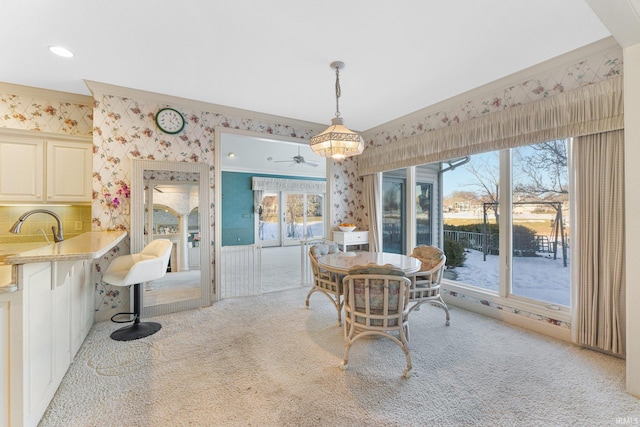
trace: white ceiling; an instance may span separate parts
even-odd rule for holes
[[[270,174],[271,175],[286,175],[291,176],[324,178],[326,174],[326,160],[312,152],[308,144],[284,141],[280,140],[254,137],[249,138],[245,134],[221,132],[221,166],[223,171],[227,171]],[[299,154],[308,162],[318,166],[311,166],[307,164],[297,164],[290,160]],[[233,157],[228,155],[233,152]]]
[[[363,131],[611,35],[584,0],[320,0],[184,0],[122,0],[100,1],[74,0],[0,0],[3,19],[0,27],[1,51],[0,81],[88,95],[84,79],[293,118],[328,125],[335,112],[334,72],[328,64],[337,59],[347,63],[341,74],[342,95],[339,107],[348,128]],[[74,59],[57,58],[46,49],[50,45],[63,45],[75,53]]]

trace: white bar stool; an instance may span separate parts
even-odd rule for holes
[[[139,339],[152,335],[161,329],[161,324],[153,322],[140,322],[141,312],[141,283],[159,279],[166,274],[172,247],[171,241],[167,239],[156,239],[147,245],[140,253],[120,256],[115,258],[108,267],[103,277],[105,283],[115,286],[127,286],[134,285],[134,307],[133,312],[115,314],[111,319],[114,323],[126,323],[133,322],[133,324],[116,330],[110,335],[112,339],[120,341],[127,341]],[[126,314],[135,316],[131,319],[122,321],[113,319],[117,316]]]

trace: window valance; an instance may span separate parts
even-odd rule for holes
[[[522,105],[516,106],[497,112],[381,146],[366,149],[358,158],[358,171],[361,176],[383,171],[424,164],[490,151],[560,139],[623,129],[623,76],[616,76],[605,81]]]
[[[252,190],[257,191],[283,191],[296,192],[319,193],[326,193],[326,183],[323,181],[316,181],[297,179],[274,178],[262,177],[252,177]]]

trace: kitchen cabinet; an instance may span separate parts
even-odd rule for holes
[[[88,232],[64,241],[7,256],[2,267],[12,266],[16,271],[8,276],[6,270],[0,270],[0,374],[0,426],[37,426],[68,369],[94,322],[94,287],[92,277],[94,262],[120,243],[128,233],[122,231]]]
[[[341,244],[343,252],[346,252],[348,246],[368,244],[368,231],[354,231],[350,232],[334,231],[333,234],[333,240],[340,246]]]
[[[91,279],[91,269],[92,263],[88,260],[76,261],[69,274],[70,285],[71,289],[71,357],[73,358],[86,338],[94,322],[95,310],[95,291],[93,283]]]
[[[93,145],[82,142],[64,141],[46,141],[47,152],[46,161],[47,171],[46,188],[47,192],[45,198],[47,202],[90,202],[92,198],[92,173],[93,165],[92,161]]]
[[[69,290],[68,281],[57,287],[52,278],[52,263],[36,263],[19,266],[19,282],[23,284],[23,308],[22,331],[24,341],[23,354],[22,380],[24,389],[23,400],[18,397],[14,401],[22,401],[19,410],[23,415],[24,425],[36,425],[46,409],[70,363],[69,308]],[[17,332],[14,328],[13,333]]]
[[[39,202],[43,199],[44,173],[44,159],[43,142],[36,140],[8,140],[3,137],[0,141],[0,201]]]
[[[37,426],[77,352],[93,324],[94,314],[93,300],[94,296],[91,278],[91,260],[86,260],[29,263],[17,266],[19,287],[15,292],[0,293],[0,382],[0,426]]]
[[[51,203],[62,202],[89,203],[92,197],[92,161],[93,147],[90,138],[52,134],[45,134],[4,129],[0,131],[0,201],[5,202]]]
[[[19,368],[21,365],[19,348],[21,343],[21,338],[16,334],[11,334],[11,326],[18,322],[21,317],[21,295],[17,292],[12,292],[8,293],[0,293],[0,427],[8,427],[14,425],[20,425],[13,422],[18,419],[11,414],[11,401],[10,397],[12,393],[22,394],[22,389],[21,383],[12,372],[12,368]]]

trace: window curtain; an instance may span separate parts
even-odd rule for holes
[[[379,218],[381,210],[381,174],[370,174],[363,177],[363,194],[364,202],[368,212],[369,218],[369,243],[371,251],[382,251],[380,228],[379,230],[380,221]]]
[[[625,234],[624,201],[624,131],[613,131],[575,138],[572,151],[572,160],[576,181],[576,227],[575,240],[577,260],[577,285],[575,289],[572,337],[576,343],[621,355],[625,353]]]
[[[264,191],[262,190],[254,190],[254,207],[255,213],[259,213],[259,208],[261,207],[262,201],[264,195]]]
[[[622,76],[617,76],[598,83],[522,105],[509,107],[504,110],[417,135],[392,143],[367,149],[358,158],[358,174],[364,176],[373,173],[447,160],[485,152],[561,139],[623,129],[623,85]]]
[[[300,179],[268,178],[270,177],[252,177],[252,190],[275,191],[282,191],[306,193],[320,193],[324,194],[326,191],[326,181],[316,181]]]

